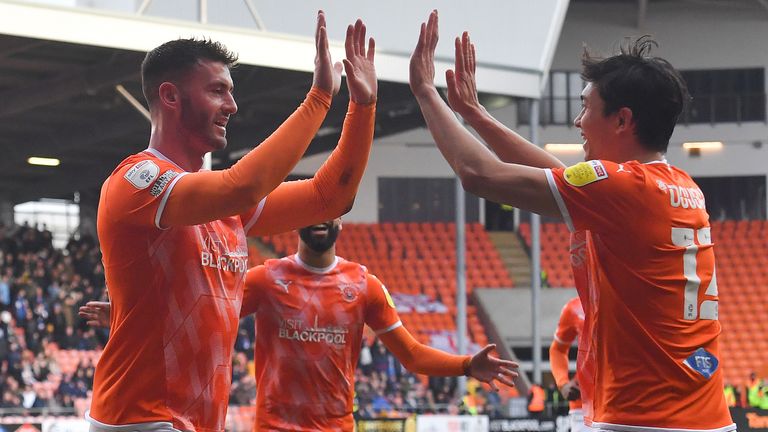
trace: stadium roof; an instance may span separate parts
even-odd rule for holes
[[[74,191],[95,190],[120,159],[146,147],[150,125],[135,105],[143,103],[138,72],[145,51],[167,40],[185,36],[202,35],[219,40],[240,54],[240,65],[233,70],[239,113],[230,121],[228,150],[214,154],[214,167],[225,167],[267,136],[300,102],[310,85],[314,45],[311,36],[286,33],[293,29],[279,27],[280,21],[267,6],[263,9],[268,28],[277,28],[281,33],[223,26],[83,8],[56,7],[25,2],[0,0],[0,145],[4,152],[0,165],[0,190],[5,201],[22,202],[43,197],[71,197]],[[542,80],[551,62],[568,0],[541,1],[539,16],[509,18],[510,22],[533,19],[547,24],[536,32],[538,43],[521,44],[525,49],[519,55],[499,56],[495,46],[507,44],[496,42],[479,61],[480,90],[486,94],[537,98]],[[392,46],[387,49],[379,42],[377,65],[380,81],[376,134],[380,137],[421,126],[424,121],[406,83],[410,46]],[[336,144],[347,105],[341,94],[309,152],[325,152]],[[466,26],[472,29],[472,19],[457,11],[445,14],[445,34]],[[389,8],[390,15],[370,13],[369,28],[386,28],[384,23],[410,3],[404,1]],[[62,164],[55,168],[28,165],[27,158],[33,156],[60,158]],[[438,53],[438,72],[450,66],[452,44],[443,42]],[[334,59],[343,58],[342,35],[331,34]],[[416,29],[430,8],[422,7],[424,13],[412,14]],[[438,7],[457,8],[456,2],[438,2]],[[296,8],[315,7],[297,1]],[[390,37],[377,34],[378,41]],[[497,7],[510,2],[493,2]],[[331,2],[330,8],[345,2]]]

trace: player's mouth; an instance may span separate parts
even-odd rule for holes
[[[313,225],[310,230],[313,235],[327,235],[330,227],[329,224],[323,223],[325,224],[321,224]]]
[[[217,128],[225,134],[226,134],[226,127],[228,122],[228,118],[224,118],[213,121]]]

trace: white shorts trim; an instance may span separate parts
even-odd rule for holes
[[[726,432],[736,430],[736,424],[734,423],[724,427],[712,429],[693,429],[671,428],[640,426],[624,425],[600,422],[593,421],[591,426],[595,431],[631,432]]]
[[[138,423],[122,425],[111,425],[98,421],[90,416],[90,410],[85,411],[85,418],[90,424],[89,432],[183,432],[174,428],[171,422],[154,422]]]

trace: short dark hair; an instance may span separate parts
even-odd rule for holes
[[[167,42],[155,48],[147,53],[141,67],[142,89],[147,102],[151,106],[158,96],[159,86],[165,81],[176,82],[188,72],[201,60],[210,60],[220,62],[232,68],[238,60],[238,55],[228,50],[222,43],[206,39],[188,38],[190,39],[179,39]]]
[[[659,45],[648,34],[633,40],[627,38],[621,46],[619,54],[605,58],[593,57],[585,47],[582,59],[583,70],[581,75],[584,80],[594,84],[605,103],[605,115],[614,113],[623,107],[629,108],[632,112],[636,127],[636,134],[641,144],[654,151],[666,152],[672,134],[677,121],[688,101],[689,96],[685,82],[677,70],[665,59],[650,56],[651,49]]]

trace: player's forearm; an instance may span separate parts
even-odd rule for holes
[[[379,336],[382,342],[403,365],[408,371],[434,376],[459,376],[464,374],[468,367],[472,356],[464,355],[454,355],[430,347],[420,343],[402,326],[392,331]]]
[[[489,150],[461,125],[451,110],[440,97],[435,88],[430,91],[422,91],[416,97],[429,130],[439,149],[450,166],[463,182],[477,176],[483,176],[498,160]]]
[[[568,346],[561,344],[556,341],[553,341],[549,349],[550,361],[552,374],[559,389],[569,381],[569,371]]]
[[[322,221],[338,217],[350,210],[352,206],[368,161],[373,140],[375,120],[375,104],[363,105],[350,102],[347,114],[338,145],[315,175],[313,180],[318,193],[322,199],[324,215]]]
[[[351,102],[339,144],[312,179],[283,183],[267,197],[264,210],[258,220],[248,231],[247,236],[272,235],[336,218],[350,211],[369,157],[373,136],[375,109],[374,105],[358,105]]]
[[[251,204],[255,204],[280,184],[295,166],[301,158],[320,127],[330,107],[332,95],[315,87],[313,87],[299,108],[265,140],[257,147],[250,152],[228,170],[233,185],[247,187],[252,198]]]
[[[564,166],[562,162],[554,156],[529,141],[497,120],[481,106],[463,117],[478,133],[502,161],[509,163],[513,163],[542,168],[552,168]]]
[[[251,151],[229,169],[223,170],[187,174],[178,181],[169,198],[161,219],[161,227],[195,225],[243,213],[257,205],[262,199],[280,184],[298,162],[322,123],[330,106],[331,95],[314,87],[299,108],[269,137],[260,145]]]

